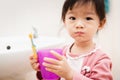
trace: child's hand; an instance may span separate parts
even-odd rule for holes
[[[45,69],[56,74],[60,76],[61,77],[65,78],[67,80],[72,80],[74,71],[72,70],[70,66],[69,66],[65,57],[61,55],[54,51],[51,51],[51,55],[52,53],[57,59],[58,60],[51,58],[44,58],[44,62],[43,65],[47,68]],[[47,62],[48,62],[48,63],[47,64]]]
[[[33,55],[31,55],[29,59],[30,59],[30,63],[33,69],[37,71],[40,71],[39,66],[40,66],[38,62],[38,59],[36,57],[35,59]]]

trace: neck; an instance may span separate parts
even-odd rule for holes
[[[82,53],[87,53],[93,49],[94,49],[95,45],[93,42],[94,41],[91,41],[87,42],[83,42],[81,43],[75,42],[72,48],[71,49],[72,54],[73,53],[78,53],[76,54],[81,53],[84,54]]]
[[[88,41],[84,42],[75,42],[75,46],[82,48],[90,47],[90,46],[94,45],[93,41]]]

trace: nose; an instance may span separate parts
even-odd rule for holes
[[[78,29],[79,28],[83,29],[85,27],[82,21],[80,19],[78,22],[77,20],[75,27]]]

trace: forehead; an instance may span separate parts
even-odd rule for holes
[[[85,13],[92,14],[96,14],[96,10],[94,5],[91,3],[82,4],[76,3],[73,7],[68,9],[67,14],[69,13],[73,13],[78,14],[76,13],[80,14],[78,13],[83,14],[87,14]]]

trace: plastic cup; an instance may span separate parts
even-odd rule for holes
[[[50,72],[45,69],[45,68],[46,67],[41,64],[45,61],[44,60],[43,61],[44,57],[55,58],[50,52],[52,50],[56,51],[57,52],[62,55],[62,49],[40,49],[42,50],[38,50],[37,55],[38,53],[38,60],[40,64],[40,68],[43,80],[58,80],[60,77],[57,75],[51,72]]]

